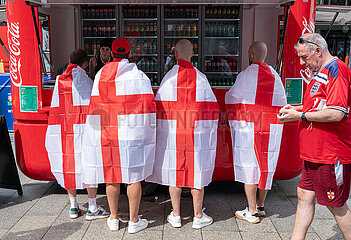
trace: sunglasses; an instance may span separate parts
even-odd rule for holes
[[[301,37],[302,38],[299,38],[297,42],[300,44],[302,44],[307,43],[312,44],[320,48],[321,47],[317,44],[313,42],[306,40]]]

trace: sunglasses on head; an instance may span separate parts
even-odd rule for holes
[[[301,37],[302,38],[299,38],[297,42],[300,44],[302,44],[307,43],[312,44],[318,47],[321,47],[319,45],[313,42],[306,40]]]

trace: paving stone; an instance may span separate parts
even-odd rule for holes
[[[214,240],[212,239],[221,240],[240,240],[242,239],[240,234],[239,232],[229,231],[202,231],[202,236],[203,240]]]
[[[11,196],[15,194],[16,190],[8,189],[6,189],[0,188],[0,207],[1,205],[1,204],[7,201]]]
[[[316,220],[316,218],[320,219],[318,218],[334,219],[333,215],[328,209],[326,206],[321,206],[323,205],[316,204],[315,207],[315,213],[314,217]]]
[[[84,237],[82,238],[88,240],[92,239],[96,239],[100,240],[105,239],[122,239],[125,232],[126,231],[127,223],[120,222],[118,231],[110,231],[107,225],[107,219],[96,219],[98,220],[93,220],[86,231]]]
[[[311,225],[312,227],[321,239],[329,239],[327,240],[336,239],[344,239],[342,234],[335,220],[336,219],[314,219]]]
[[[298,201],[297,197],[288,197],[289,201],[295,206],[296,209]]]
[[[284,206],[276,205],[278,206],[267,208],[269,218],[278,232],[292,232],[294,227],[296,208],[292,205],[288,206]],[[313,228],[309,227],[308,232],[314,232]],[[271,215],[272,211],[275,212]]]
[[[165,224],[164,228],[163,239],[166,240],[185,239],[198,240],[202,240],[201,230],[198,230],[192,229],[191,224],[186,224],[184,225],[180,228],[174,228],[169,224]]]
[[[42,239],[45,240],[59,240],[63,239],[70,240],[82,239],[86,231],[85,229],[68,229],[54,228],[50,228],[46,233]]]
[[[258,234],[257,232],[240,232],[241,235],[243,240],[250,240],[258,238],[261,240],[280,240],[281,238],[278,233],[273,233],[263,232]]]
[[[5,228],[0,228],[0,238],[4,236],[7,232],[8,231],[10,230]]]
[[[51,225],[54,221],[56,217],[52,216],[23,216],[5,236],[4,239],[41,239],[45,234],[47,232]]]
[[[41,228],[33,230],[22,231],[18,232],[10,232],[5,235],[2,239],[5,240],[24,240],[22,239],[30,240],[34,240],[41,239],[47,231],[48,231],[49,227],[44,227],[46,228]]]
[[[305,240],[321,240],[321,239],[317,234],[313,232],[314,233],[307,233],[306,236]],[[292,235],[292,232],[279,232],[279,234],[283,240],[290,240]]]
[[[55,221],[52,226],[56,228],[65,229],[87,229],[90,223],[90,221],[85,220],[85,211],[82,211],[83,213],[84,214],[76,219],[70,219],[69,216],[69,209],[70,207],[68,203],[66,206],[60,214]]]
[[[182,197],[181,200],[181,213],[180,213],[182,221],[182,228],[191,229],[194,213],[193,214],[192,198],[190,197]],[[170,226],[171,225],[167,222],[166,218],[168,215],[172,210],[171,202],[169,198],[168,200],[165,200],[165,204],[164,221],[165,224]]]
[[[294,196],[295,198],[297,195],[297,187],[299,183],[301,176],[300,174],[298,177],[288,180],[280,180],[274,181],[288,197]]]
[[[271,232],[269,233],[277,232],[273,224],[269,218],[261,218],[261,222],[256,224],[249,223],[246,221],[236,218],[237,223],[240,231],[245,232],[251,232],[256,234],[259,233],[264,233]]]
[[[150,230],[152,231],[147,230],[143,230],[143,231],[133,234],[130,234],[126,231],[124,235],[123,240],[138,240],[142,239],[145,240],[149,240],[162,239],[162,231],[156,231]]]
[[[67,195],[57,194],[50,194],[52,195],[47,195],[42,197],[39,201],[37,201],[34,205],[26,214],[26,215],[39,216],[41,215],[46,216],[58,216],[67,205],[69,203],[69,199]]]
[[[35,203],[34,201],[31,201],[27,202],[16,204],[13,202],[7,202],[6,204],[2,204],[0,211],[0,217],[1,221],[0,222],[0,228],[7,228],[9,229],[15,225],[25,214]]]
[[[238,231],[238,227],[231,207],[227,200],[226,200],[224,196],[219,196],[217,200],[217,195],[213,194],[212,195],[205,199],[204,204],[206,207],[205,213],[213,218],[213,224],[207,227],[203,228],[203,231],[211,231],[215,230],[230,231]]]
[[[248,204],[245,194],[246,193],[236,193],[238,194],[233,195],[227,199],[228,202],[232,209],[232,213],[234,214],[236,210],[242,210],[249,205]]]
[[[163,230],[163,226],[165,219],[165,206],[163,205],[159,205],[156,203],[154,203],[154,207],[149,206],[147,207],[142,205],[139,211],[143,218],[147,219],[149,223],[148,230],[152,230],[161,231]]]
[[[23,195],[18,195],[17,190],[5,203],[1,204],[1,208],[3,204],[7,205],[6,204],[7,202],[22,203],[30,201],[36,201],[44,195],[49,189],[53,184],[54,182],[29,180],[29,182],[22,186],[23,191]]]
[[[267,197],[265,202],[265,206],[274,206],[281,205],[283,206],[291,204],[291,203],[284,192],[281,189],[277,184],[275,184],[271,187],[273,188],[268,192]]]
[[[170,202],[170,200],[167,191],[167,194],[162,193],[158,193],[157,196],[152,196],[142,197],[139,214],[140,213],[141,214],[143,218],[147,219],[149,222],[148,231],[151,230],[162,231],[166,216],[165,215],[165,210],[166,206],[169,206]]]

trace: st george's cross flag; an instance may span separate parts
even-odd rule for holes
[[[156,108],[154,96],[149,78],[141,71],[137,67],[134,63],[129,63],[127,59],[116,60],[106,64],[96,75],[94,82],[87,120],[86,129],[83,141],[83,161],[84,173],[83,180],[85,184],[108,183],[124,183],[128,184],[141,181],[151,174],[154,161],[156,142]]]
[[[188,187],[200,189],[207,185],[211,182],[215,163],[217,140],[217,130],[219,114],[219,108],[215,97],[205,75],[199,71],[189,62],[178,60],[178,65],[175,65],[165,76],[156,95],[157,117],[157,142],[155,162],[152,175],[145,180],[165,185],[181,187]]]
[[[258,188],[265,190],[271,189],[274,174],[279,156],[283,127],[277,118],[280,108],[287,104],[284,88],[280,78],[273,68],[264,63],[259,62],[252,64],[239,74],[234,85],[226,94],[225,99],[232,139],[233,156],[235,180],[241,182],[248,184],[258,184]]]
[[[82,68],[75,64],[69,64],[65,72],[57,78],[54,88],[48,122],[48,126],[46,134],[45,146],[48,154],[51,170],[57,181],[61,186],[68,190],[75,189],[79,189],[87,187],[98,187],[95,185],[84,185],[82,182],[82,176],[81,159],[82,155],[81,146],[89,103],[93,82]]]

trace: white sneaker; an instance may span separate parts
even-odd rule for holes
[[[167,221],[175,228],[180,228],[181,226],[181,217],[179,216],[174,216],[173,214],[173,210],[167,217]]]
[[[207,226],[211,225],[213,222],[213,221],[212,217],[209,216],[204,213],[204,210],[202,210],[202,216],[203,217],[199,218],[194,217],[193,220],[192,228],[196,229],[200,229]]]
[[[257,214],[258,212],[257,216],[260,217],[265,217],[266,215],[266,213],[264,207],[258,207],[257,205],[256,210],[257,208]]]
[[[107,220],[107,224],[110,230],[113,231],[118,231],[119,229],[119,219],[112,219],[111,221],[110,216]]]
[[[145,219],[143,219],[139,218],[139,221],[136,223],[129,221],[128,226],[128,233],[133,234],[131,233],[136,233],[144,229],[148,226],[148,221]]]
[[[69,213],[69,215],[71,219],[75,219],[78,218],[81,213],[80,209],[78,207],[76,208],[70,208]]]
[[[251,214],[251,213],[248,208],[247,206],[244,210],[240,211],[236,211],[235,214],[237,218],[238,216],[238,218],[246,221],[250,223],[259,223],[260,221],[259,217],[256,216],[256,212],[255,214]]]

